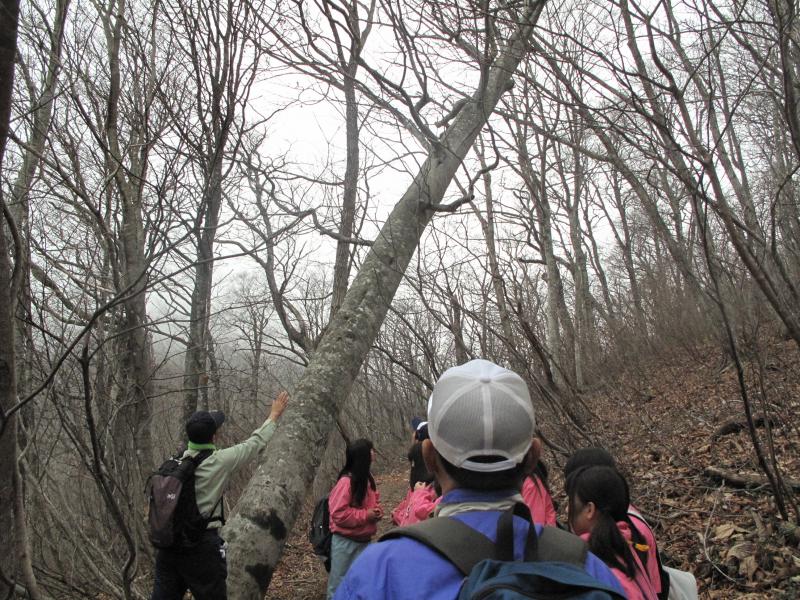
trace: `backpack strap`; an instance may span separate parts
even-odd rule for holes
[[[186,457],[194,463],[195,469],[207,458],[212,454],[213,454],[213,450],[209,449],[205,449],[200,451],[197,455]]]
[[[222,494],[212,508],[209,514],[212,516],[205,520],[207,525],[214,522],[220,522],[224,526],[226,522],[225,517],[225,509],[223,499],[225,494]],[[216,509],[221,505],[221,516],[213,516]]]
[[[656,557],[661,585],[661,591],[658,595],[659,600],[668,600],[670,593],[671,582],[669,574],[664,567],[658,550],[656,553]]]
[[[588,552],[588,545],[580,537],[556,527],[543,527],[539,535],[539,545],[536,560],[544,561],[569,563],[583,568]]]
[[[496,560],[509,561],[514,561],[513,546],[514,542],[513,523],[513,516],[520,516],[530,523],[524,552],[525,560],[530,562],[537,561],[570,563],[583,569],[588,551],[588,546],[583,540],[569,532],[553,527],[543,527],[538,535],[532,521],[529,509],[526,504],[518,503],[512,508],[506,511],[501,515],[497,525]]]
[[[210,523],[219,522],[224,526],[226,521],[225,522],[224,494],[222,494],[212,508],[209,514],[209,518],[204,520],[207,527]],[[206,459],[213,454],[214,451],[209,449],[204,449],[195,456],[193,457],[187,457],[194,463],[195,469]],[[221,504],[222,510],[220,516],[214,516],[214,513]]]
[[[485,559],[513,561],[513,516],[527,516],[530,523],[529,513],[526,506],[519,504],[501,514],[497,528],[497,544],[493,543],[489,538],[461,521],[450,517],[435,517],[407,527],[397,528],[383,535],[379,541],[404,537],[409,537],[440,553],[462,572],[466,576],[477,563]],[[525,552],[525,561],[552,561],[568,563],[583,568],[588,551],[588,545],[577,536],[554,527],[543,527],[541,533],[537,536],[535,526],[531,523],[528,530]]]
[[[634,523],[634,519],[640,523],[650,531],[651,536],[653,536],[652,528],[643,516],[634,511],[629,510],[627,513],[627,521],[631,528],[631,532],[633,540],[632,549],[634,553],[638,556],[643,566],[648,564],[648,554],[650,547],[644,543],[646,541],[640,530]],[[657,549],[654,549],[656,554],[657,556]]]
[[[513,517],[518,516],[523,518],[529,524],[524,551],[525,561],[532,561],[537,560],[539,542],[529,509],[524,503],[516,503],[513,507],[505,511],[498,520],[495,547],[496,545],[496,559],[502,561],[514,561],[514,540]]]
[[[663,565],[660,553],[656,545],[655,552],[656,561],[661,585],[661,593],[657,594],[660,600],[665,600],[669,597],[670,581],[669,575]],[[646,526],[652,533],[652,527],[646,519],[641,514],[636,511],[629,510],[627,513],[630,520],[634,519]],[[647,566],[647,559],[642,561],[643,565]]]
[[[464,576],[468,575],[474,565],[482,560],[495,557],[495,544],[487,537],[459,520],[448,517],[434,517],[410,526],[393,529],[382,536],[379,541],[404,537],[411,538],[440,553],[455,566]]]

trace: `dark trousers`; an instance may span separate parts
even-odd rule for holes
[[[223,546],[224,542],[216,530],[208,530],[198,545],[189,549],[181,550],[159,550],[156,559],[154,588],[150,600],[182,600],[187,589],[191,592],[195,600],[227,600],[226,586],[227,568]]]

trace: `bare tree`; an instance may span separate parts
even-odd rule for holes
[[[54,7],[53,24],[44,18],[34,30],[44,29],[50,42],[42,59],[42,74],[38,74],[34,64],[29,64],[24,57],[20,57],[20,69],[25,78],[26,87],[30,94],[29,131],[11,193],[10,208],[23,241],[23,251],[16,259],[22,273],[21,294],[18,306],[18,319],[17,354],[20,371],[19,386],[23,394],[31,389],[31,366],[33,348],[31,326],[32,318],[30,276],[41,276],[43,272],[31,266],[29,210],[29,195],[40,164],[40,158],[44,151],[46,138],[49,132],[61,65],[61,53],[70,0],[59,0]],[[30,17],[33,20],[45,14],[45,10],[33,4]]]
[[[10,598],[15,592],[20,572],[19,568],[26,563],[27,541],[23,534],[25,530],[17,528],[17,523],[25,519],[22,500],[21,479],[19,473],[17,447],[17,420],[15,415],[8,415],[7,411],[17,403],[16,353],[14,316],[19,282],[19,272],[12,261],[12,247],[16,255],[22,252],[19,232],[10,214],[3,193],[0,189],[0,205],[4,216],[3,225],[0,229],[0,284],[4,297],[0,303],[0,410],[2,414],[0,425],[0,454],[2,465],[0,469],[0,527],[8,535],[0,557],[0,594]],[[0,98],[0,173],[2,171],[9,132],[18,30],[19,1],[8,0],[0,4]],[[23,578],[35,594],[35,580]],[[9,233],[13,242],[8,244]]]
[[[335,41],[336,59],[337,66],[341,73],[341,84],[345,99],[346,151],[346,164],[343,180],[341,214],[338,232],[331,304],[331,319],[342,304],[348,286],[352,263],[352,248],[349,240],[353,237],[356,212],[356,203],[358,188],[360,129],[356,88],[356,77],[362,53],[371,30],[371,16],[375,10],[376,0],[371,0],[363,20],[359,14],[360,2],[348,2],[341,5],[327,0],[323,2],[323,9]],[[339,23],[337,16],[344,21]]]
[[[239,503],[239,510],[226,527],[232,566],[229,582],[232,595],[238,598],[260,598],[269,583],[289,530],[319,462],[315,449],[325,443],[339,407],[348,393],[366,355],[383,321],[395,292],[412,257],[424,227],[434,214],[451,180],[500,97],[508,88],[511,77],[526,51],[529,40],[544,4],[538,1],[527,6],[517,15],[512,14],[516,27],[506,40],[492,39],[498,50],[474,94],[463,106],[423,165],[414,182],[395,207],[365,259],[342,305],[327,330],[294,393],[294,402],[285,424],[275,435],[266,455],[270,457],[254,475]],[[492,25],[500,25],[486,14]]]
[[[172,33],[180,42],[175,45],[183,50],[188,72],[184,83],[195,90],[190,106],[178,106],[162,91],[165,106],[174,107],[172,125],[190,153],[199,185],[198,199],[191,222],[187,223],[194,245],[192,288],[190,303],[184,378],[185,398],[183,412],[185,419],[197,409],[201,399],[204,406],[208,405],[207,388],[201,381],[208,381],[209,320],[214,266],[214,251],[223,203],[224,182],[234,165],[247,128],[253,125],[245,122],[244,112],[260,67],[261,50],[259,44],[261,33],[258,17],[265,9],[260,2],[195,2],[174,7],[175,13],[168,16],[172,25]]]

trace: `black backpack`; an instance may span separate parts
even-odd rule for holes
[[[328,572],[330,569],[330,561],[332,534],[330,530],[330,517],[328,500],[328,496],[325,496],[316,502],[308,535],[308,539],[313,549],[314,553],[324,559],[325,568]]]
[[[608,585],[600,582],[583,569],[589,547],[580,538],[557,528],[546,526],[538,536],[532,523],[529,528],[524,561],[513,560],[513,515],[529,516],[528,508],[518,505],[502,514],[498,522],[496,543],[459,520],[447,517],[435,517],[408,527],[393,530],[383,536],[380,541],[398,537],[410,537],[439,552],[465,575],[458,599],[514,599],[531,598],[545,600],[583,599],[588,600],[617,600],[625,597]]]
[[[150,541],[156,547],[162,549],[184,549],[196,546],[200,541],[209,524],[214,521],[221,521],[224,525],[224,516],[220,517],[205,518],[201,515],[197,506],[195,486],[195,470],[206,458],[212,454],[212,450],[204,450],[194,457],[173,457],[165,461],[148,479],[147,494],[149,503],[148,530]],[[222,500],[221,496],[209,514],[213,515]]]

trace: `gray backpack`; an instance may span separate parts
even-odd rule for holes
[[[194,457],[174,457],[167,460],[148,479],[147,492],[149,505],[148,524],[150,542],[156,547],[162,549],[179,549],[190,548],[198,544],[209,524],[214,521],[221,521],[224,525],[224,516],[220,517],[206,518],[201,515],[197,506],[195,487],[195,470],[206,458],[212,454],[212,450],[204,450]],[[213,515],[222,499],[221,497],[210,513]]]

